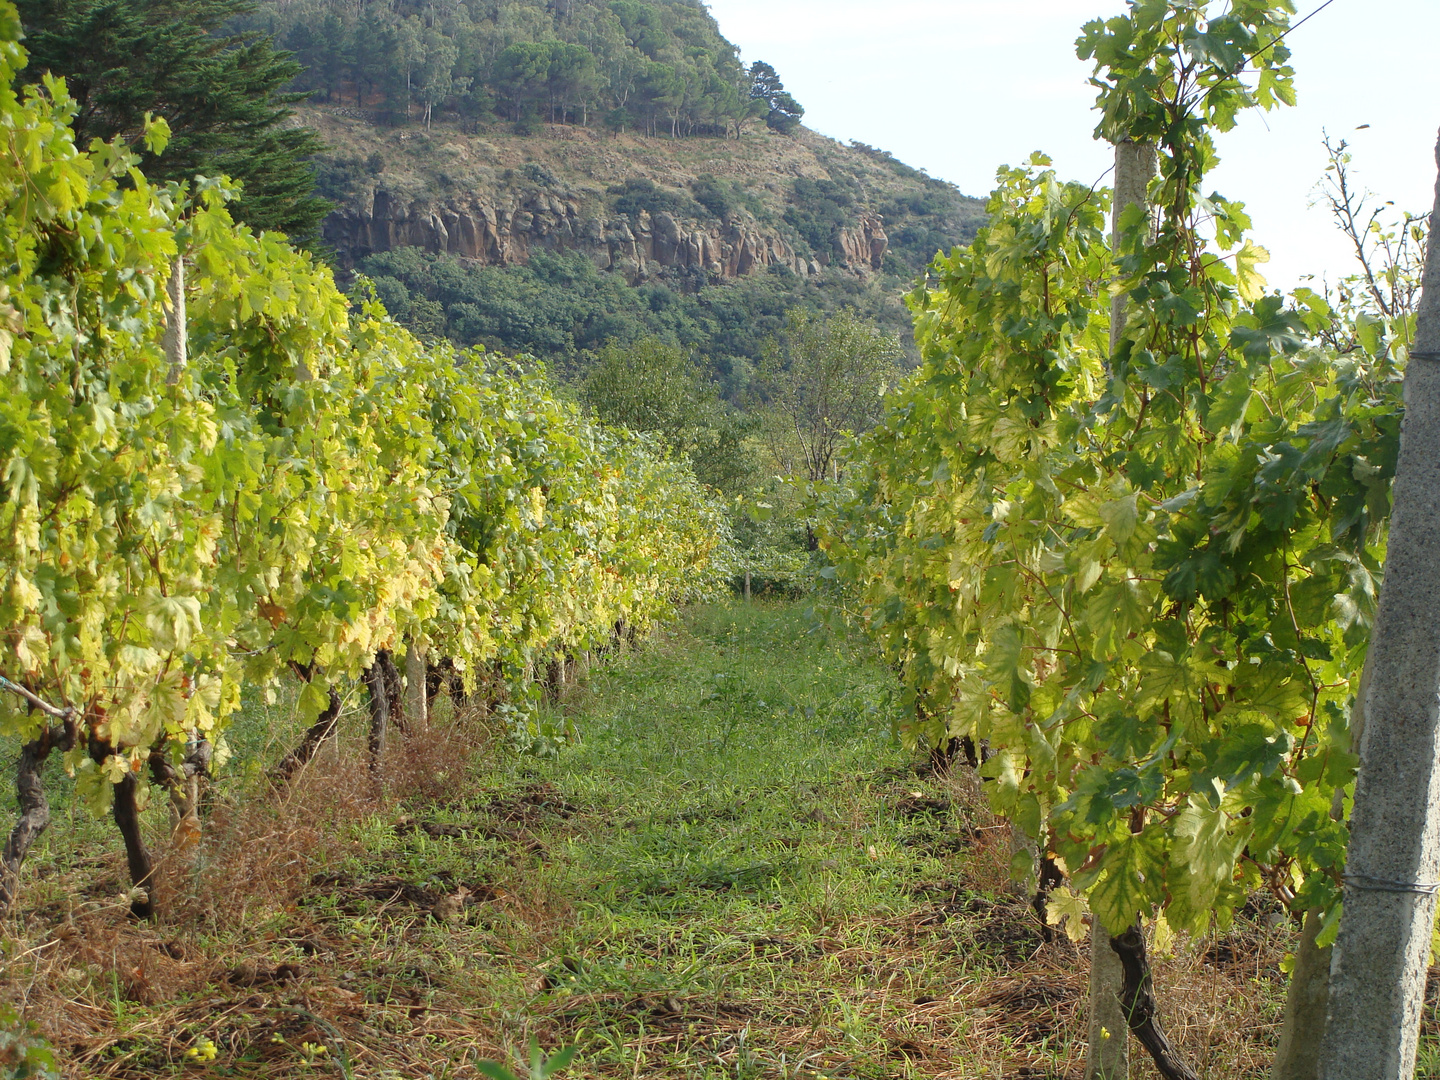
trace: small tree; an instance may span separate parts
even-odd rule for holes
[[[497,87],[512,103],[514,120],[520,124],[527,106],[531,107],[548,82],[550,70],[551,42],[521,42],[507,47],[497,56],[492,73],[492,80]]]
[[[588,106],[599,86],[600,75],[595,65],[593,54],[583,46],[576,44],[559,44],[552,48],[549,76],[549,88],[552,104],[552,121],[555,109],[558,105],[560,123],[569,122],[569,112],[578,105],[582,110],[582,123],[588,121]]]
[[[392,108],[402,113],[406,125],[410,120],[417,73],[424,81],[424,67],[429,45],[425,28],[418,17],[412,16],[400,21],[395,32],[395,51],[392,59],[395,66],[391,74],[393,95]],[[399,78],[402,74],[404,81],[402,98]]]
[[[771,440],[778,462],[794,462],[791,468],[813,482],[835,475],[838,452],[848,434],[863,432],[877,422],[882,410],[882,395],[901,377],[903,352],[897,339],[847,309],[823,319],[800,309],[790,311],[784,331],[766,349],[760,374],[772,417]]]
[[[420,70],[421,76],[420,96],[424,107],[424,120],[426,128],[430,128],[434,108],[448,100],[455,92],[463,92],[468,85],[468,79],[456,79],[453,74],[459,53],[453,40],[434,29],[428,29],[424,36],[424,59]]]
[[[651,337],[634,343],[606,345],[581,387],[581,399],[601,421],[654,435],[675,455],[689,459],[701,481],[723,490],[736,491],[754,474],[753,463],[744,444],[748,425],[722,402],[714,385],[685,350]]]

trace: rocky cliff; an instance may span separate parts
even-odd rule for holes
[[[742,211],[708,222],[663,211],[620,215],[609,213],[593,199],[568,198],[540,191],[516,192],[505,198],[460,195],[440,202],[425,197],[407,200],[379,187],[338,207],[324,223],[324,238],[346,264],[354,264],[370,254],[408,245],[458,255],[488,265],[523,265],[534,251],[581,251],[602,269],[621,272],[631,284],[673,270],[701,273],[712,279],[733,278],[780,264],[803,276],[820,273],[833,262],[860,273],[881,269],[889,241],[879,213],[862,209],[854,223],[837,229],[835,242],[844,259],[834,259],[829,253],[803,254],[776,229],[766,229],[752,214]]]
[[[806,130],[791,138],[766,131],[747,131],[742,139],[698,138],[675,140],[609,136],[583,128],[553,125],[537,136],[518,137],[498,127],[484,132],[387,130],[345,110],[313,108],[302,116],[335,150],[321,166],[322,188],[337,204],[322,233],[343,266],[355,266],[371,254],[411,246],[496,266],[524,265],[536,252],[578,251],[633,284],[647,280],[677,279],[698,284],[736,278],[779,266],[809,278],[834,268],[863,276],[883,270],[906,278],[938,248],[965,240],[980,204],[867,147],[847,147]],[[892,237],[899,226],[903,250],[897,253]]]

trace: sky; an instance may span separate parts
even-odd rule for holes
[[[1124,11],[1124,0],[707,0],[723,34],[740,48],[744,61],[767,60],[806,109],[805,124],[827,136],[871,144],[980,198],[989,193],[998,166],[1021,162],[1037,149],[1053,158],[1061,178],[1094,182],[1111,165],[1112,149],[1093,140],[1091,65],[1074,57],[1074,42],[1084,22]],[[1402,211],[1429,212],[1436,182],[1434,148],[1440,123],[1440,0],[1333,0],[1289,36],[1299,102],[1295,108],[1247,114],[1235,131],[1219,137],[1221,164],[1206,186],[1246,204],[1254,220],[1254,238],[1273,255],[1264,271],[1271,285],[1289,290],[1308,276],[1332,281],[1353,271],[1353,256],[1322,205],[1312,205],[1325,167],[1324,132],[1350,143],[1356,182]],[[1297,21],[1319,8],[1325,0],[1297,0]]]

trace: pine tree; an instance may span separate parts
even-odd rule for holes
[[[751,65],[749,72],[751,80],[751,98],[768,106],[768,114],[765,118],[769,127],[783,134],[788,134],[798,127],[805,111],[795,98],[786,91],[775,69],[767,63],[757,61]]]
[[[80,107],[73,123],[81,145],[95,138],[138,140],[147,111],[166,118],[174,136],[162,157],[145,156],[141,169],[153,180],[187,180],[199,175],[228,175],[243,183],[242,195],[231,208],[235,217],[258,230],[281,230],[302,241],[314,238],[329,205],[313,194],[314,173],[308,159],[324,147],[312,130],[287,125],[289,106],[306,96],[281,90],[301,71],[289,54],[277,50],[269,36],[226,33],[226,22],[251,10],[250,0],[17,0],[30,59],[21,81],[35,82],[46,72],[63,77]]]

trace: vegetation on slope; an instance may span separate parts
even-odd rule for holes
[[[182,4],[144,0],[17,0],[29,61],[20,78],[24,82],[40,82],[46,74],[64,78],[77,106],[71,123],[79,146],[120,137],[138,147],[148,113],[166,119],[173,134],[164,154],[143,152],[141,165],[151,182],[190,181],[195,175],[228,176],[243,183],[243,194],[229,207],[236,218],[258,230],[280,230],[302,239],[313,238],[329,206],[313,194],[314,175],[309,159],[323,148],[311,129],[289,123],[289,107],[307,95],[282,92],[303,69],[264,36],[233,34],[226,24],[249,6],[246,0],[187,0]]]
[[[452,256],[432,256],[412,247],[367,258],[360,268],[373,278],[386,308],[418,334],[447,337],[458,344],[480,344],[507,352],[522,351],[563,361],[561,371],[588,371],[593,357],[608,346],[628,347],[650,338],[700,354],[728,400],[743,401],[767,343],[784,328],[787,312],[799,306],[824,314],[849,301],[896,335],[904,328],[898,301],[875,293],[853,277],[826,284],[803,281],[784,271],[756,276],[686,294],[655,284],[630,287],[619,277],[599,271],[582,254],[536,255],[528,266],[515,268],[476,267]]]
[[[732,401],[738,401],[767,342],[793,306],[818,314],[845,305],[907,338],[909,319],[894,296],[935,254],[971,237],[981,217],[980,203],[866,145],[844,147],[797,127],[802,110],[767,64],[743,68],[704,6],[687,0],[466,3],[382,3],[206,1],[180,8],[138,0],[21,0],[30,60],[23,79],[64,74],[78,104],[73,124],[80,139],[122,137],[139,149],[147,176],[162,180],[228,174],[242,183],[233,216],[258,229],[280,229],[310,243],[331,199],[342,212],[366,209],[381,190],[392,200],[440,207],[460,194],[504,205],[536,196],[579,200],[588,216],[617,215],[639,228],[647,215],[670,213],[690,228],[740,221],[794,253],[792,263],[732,294],[712,289],[719,281],[692,268],[636,266],[620,281],[603,281],[576,260],[494,270],[456,261],[433,274],[408,251],[373,264],[337,241],[338,254],[378,278],[391,311],[417,333],[575,363],[604,345],[652,335],[700,355]],[[883,216],[891,238],[876,280],[856,281],[870,266],[844,238]],[[147,112],[166,117],[174,136],[163,157],[138,145]],[[297,125],[288,108],[305,99],[364,106],[363,121],[322,107],[302,109]],[[732,135],[674,141],[619,134],[659,131],[666,116],[673,135]],[[444,134],[388,130],[422,121]]]
[[[276,36],[305,68],[292,85],[310,93],[314,106],[301,113],[331,147],[318,161],[319,188],[341,211],[334,222],[388,212],[406,221],[481,204],[503,212],[562,203],[579,208],[574,220],[530,241],[531,253],[481,257],[499,269],[440,257],[434,274],[409,251],[381,254],[408,244],[437,249],[436,238],[356,239],[343,225],[326,231],[343,264],[385,279],[381,293],[394,313],[416,331],[570,362],[603,346],[649,333],[702,354],[734,398],[733,357],[753,366],[788,307],[821,312],[847,303],[896,332],[908,331],[908,318],[894,296],[935,254],[971,237],[982,215],[981,203],[863,143],[845,147],[797,126],[803,111],[764,62],[744,68],[704,6],[691,0],[578,0],[556,5],[532,0],[471,0],[457,4],[389,0],[360,7],[331,0],[268,1],[241,24]],[[783,243],[808,283],[786,273],[738,295],[713,294],[698,303],[660,293],[696,294],[722,282],[696,266],[618,264],[625,281],[604,284],[578,262],[534,264],[536,251],[578,250],[610,269],[604,246],[560,235],[582,224],[597,236],[621,220],[640,230],[657,214],[670,214],[684,231],[738,227]],[[845,251],[845,234],[883,217],[891,239],[877,279],[860,287],[846,278],[871,271],[869,252]]]
[[[372,115],[314,105],[300,113],[331,148],[318,162],[320,192],[343,208],[368,208],[377,191],[385,191],[393,204],[438,206],[463,199],[513,205],[531,192],[582,204],[590,214],[634,216],[664,212],[707,227],[744,216],[790,244],[805,258],[840,266],[837,236],[867,212],[881,215],[889,241],[883,272],[897,284],[911,280],[936,254],[971,239],[984,218],[984,201],[962,195],[956,188],[863,143],[842,144],[803,128],[787,137],[765,129],[748,130],[737,140],[700,139],[676,141],[547,126],[537,136],[517,136],[506,124],[489,124],[472,133],[452,123],[428,132],[385,127]]]
[[[762,120],[779,131],[793,128],[805,111],[784,88],[775,70],[763,62],[744,67],[703,4],[695,0],[466,0],[458,4],[429,0],[379,0],[360,6],[334,0],[265,0],[247,23],[273,33],[305,65],[296,85],[331,102],[350,100],[360,107],[378,107],[387,123],[431,122],[437,113],[452,112],[468,122],[502,117],[532,131],[540,122],[600,124],[611,130],[637,129],[672,136],[738,134],[747,122]]]
[[[318,107],[303,112],[333,149],[320,163],[321,189],[350,220],[368,220],[382,191],[388,205],[404,207],[407,221],[454,206],[518,207],[537,197],[576,206],[578,218],[624,221],[634,228],[658,214],[672,214],[686,229],[721,230],[726,222],[739,222],[747,232],[778,237],[814,268],[803,275],[780,263],[727,281],[684,267],[630,266],[626,274],[597,269],[607,250],[579,240],[553,240],[558,249],[532,250],[525,266],[497,266],[410,246],[370,253],[360,246],[349,249],[358,270],[378,280],[387,308],[415,332],[583,365],[596,349],[650,334],[692,350],[709,364],[727,397],[736,401],[790,307],[821,314],[846,305],[907,341],[911,322],[899,295],[937,251],[968,241],[983,219],[983,204],[869,146],[845,146],[806,131],[788,138],[766,130],[749,131],[738,141],[652,139],[550,129],[541,137],[520,137],[498,129],[471,136],[452,128],[425,133],[390,130]],[[875,213],[881,215],[890,242],[879,272],[851,270],[837,256],[842,234]],[[345,231],[332,231],[332,242],[346,246]]]

